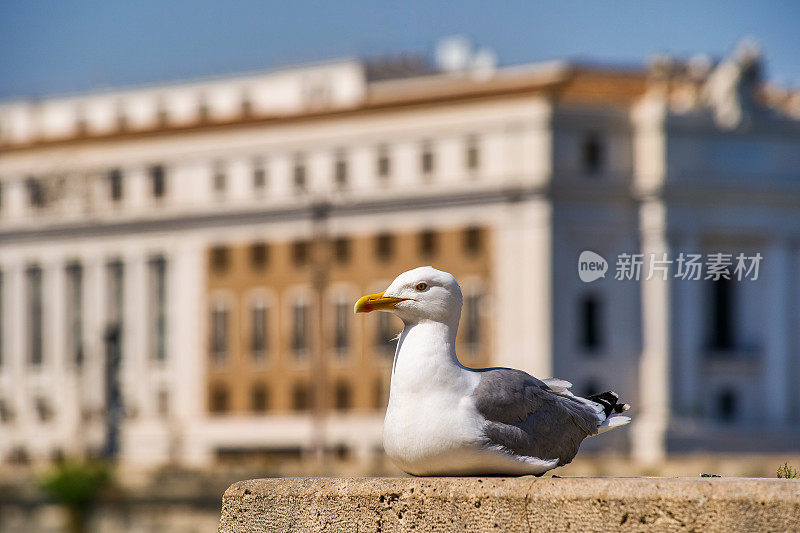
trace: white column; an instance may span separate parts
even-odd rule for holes
[[[42,265],[44,274],[43,303],[45,310],[45,316],[43,321],[44,333],[47,339],[47,363],[48,371],[53,377],[52,388],[46,392],[56,416],[55,422],[58,426],[58,434],[65,451],[72,453],[81,451],[79,444],[81,436],[75,426],[80,414],[80,407],[77,396],[78,388],[73,379],[75,370],[72,355],[66,348],[66,299],[65,262],[59,257]]]
[[[11,446],[23,444],[23,434],[27,433],[32,424],[32,417],[36,415],[31,409],[29,396],[27,392],[27,380],[29,368],[27,361],[26,345],[27,309],[25,294],[25,264],[23,258],[16,257],[7,259],[4,282],[7,293],[6,300],[7,304],[6,311],[15,311],[5,314],[7,340],[5,345],[9,348],[5,358],[6,371],[11,377],[9,389],[5,391],[5,397],[14,411],[15,417],[15,427],[11,439]]]
[[[789,409],[790,369],[790,342],[791,326],[789,313],[791,308],[790,273],[790,256],[788,243],[782,240],[772,242],[764,256],[761,270],[765,276],[767,285],[765,307],[763,315],[765,319],[765,346],[763,370],[763,393],[765,398],[764,415],[769,423],[776,425],[783,424],[788,418]]]
[[[135,212],[143,210],[149,205],[150,187],[148,172],[148,167],[142,166],[137,166],[125,169],[125,181],[123,189],[124,198],[124,202],[127,208]]]
[[[227,193],[228,197],[231,201],[241,203],[253,199],[253,158],[248,158],[240,157],[231,160],[228,164],[227,169],[228,189]]]
[[[3,191],[3,208],[7,217],[13,220],[18,220],[26,216],[29,212],[29,206],[25,184],[25,177],[21,176],[14,179],[10,179],[4,184],[6,188]]]
[[[124,257],[123,301],[123,318],[125,325],[123,340],[122,385],[126,409],[135,409],[140,417],[146,403],[147,378],[146,369],[149,356],[148,349],[146,319],[147,321],[147,294],[149,290],[146,273],[146,258],[143,250],[133,249]]]
[[[495,263],[497,267],[494,309],[496,317],[495,363],[523,369],[541,378],[552,377],[552,237],[551,206],[548,199],[541,198],[507,206],[495,231]]]
[[[666,453],[665,438],[669,415],[670,349],[671,314],[669,288],[670,279],[664,280],[658,275],[645,281],[647,268],[643,268],[641,285],[642,297],[642,337],[643,349],[639,370],[639,403],[632,427],[632,453],[637,460],[650,465],[663,459]],[[660,257],[669,250],[665,235],[666,209],[662,201],[656,199],[644,200],[640,209],[641,247],[646,263],[650,253]]]
[[[204,266],[202,242],[198,239],[185,239],[170,257],[169,298],[169,309],[170,361],[169,365],[170,423],[179,434],[174,436],[180,446],[178,456],[186,465],[200,465],[207,462],[209,453],[201,431],[203,412],[205,384],[205,375],[207,358],[202,348],[204,336],[200,322],[203,315],[197,310],[207,308],[203,302]]]
[[[681,416],[694,417],[699,415],[698,383],[701,371],[700,362],[701,357],[703,313],[701,295],[705,284],[701,281],[674,279],[676,336],[675,341],[675,364],[674,373],[676,386],[674,403]],[[672,260],[676,260],[680,253],[699,253],[697,241],[693,236],[686,236],[672,252]]]
[[[105,344],[104,339],[106,319],[105,302],[104,257],[97,252],[82,257],[83,271],[83,321],[84,365],[81,376],[85,404],[96,416],[89,427],[91,432],[89,444],[94,448],[102,447],[105,437],[105,425],[103,419],[105,403]]]

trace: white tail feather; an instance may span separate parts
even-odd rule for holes
[[[627,416],[616,415],[608,417],[598,428],[598,434],[606,433],[605,432],[620,426],[626,425],[631,422],[631,418]]]

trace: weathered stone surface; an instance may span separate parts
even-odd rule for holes
[[[800,531],[800,481],[771,479],[706,478],[519,478],[376,478],[354,479],[312,478],[261,479],[238,482],[225,491],[220,529],[224,533],[264,531],[663,531]]]

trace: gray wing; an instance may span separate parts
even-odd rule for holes
[[[546,459],[559,459],[559,466],[569,463],[574,458],[583,439],[598,432],[599,417],[591,407],[571,396],[555,392],[543,382],[522,371],[504,368],[497,368],[480,371],[481,380],[472,395],[476,408],[485,418],[484,432],[490,443],[501,446],[516,454]]]

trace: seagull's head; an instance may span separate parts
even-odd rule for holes
[[[379,310],[393,312],[406,323],[413,323],[428,320],[450,324],[459,320],[462,303],[462,293],[456,280],[452,275],[429,266],[424,266],[400,274],[385,291],[361,297],[356,303],[354,310],[357,313]]]

